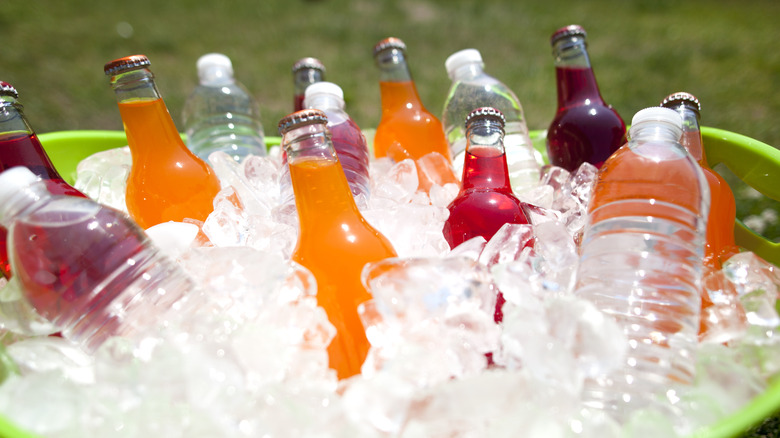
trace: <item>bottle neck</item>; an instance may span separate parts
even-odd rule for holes
[[[14,98],[10,96],[3,96],[0,100],[0,135],[13,134],[32,134],[33,131],[25,117],[23,110],[23,106]]]
[[[699,116],[697,112],[683,104],[678,107],[674,108],[680,115],[682,119],[682,134],[680,138],[681,145],[687,150],[691,157],[702,165],[706,165],[706,158],[703,146],[699,123]]]
[[[579,34],[574,36],[557,40],[553,46],[554,63],[556,70],[556,79],[559,110],[575,103],[583,103],[588,104],[602,101],[593,70],[589,58],[585,38]]]
[[[161,96],[156,86],[153,73],[146,67],[118,73],[112,76],[110,82],[112,88],[115,92],[116,98],[118,103],[139,100],[153,100],[160,99]]]
[[[471,62],[460,66],[452,71],[449,76],[452,81],[463,81],[475,78],[483,74],[484,74],[483,65],[477,62]]]
[[[668,123],[653,121],[645,121],[631,126],[629,134],[630,142],[634,143],[654,141],[666,142],[679,144],[682,132],[679,128]]]
[[[294,88],[295,94],[302,95],[304,94],[306,88],[310,85],[316,82],[320,82],[324,81],[324,76],[321,70],[313,68],[301,68],[295,72],[293,76],[294,82]]]
[[[319,109],[325,111],[335,110],[344,112],[345,108],[345,102],[336,96],[324,94],[319,94],[305,99],[306,107],[309,108]]]
[[[511,190],[503,140],[504,136],[504,124],[493,118],[485,118],[471,121],[466,129],[466,154],[462,179],[462,190],[478,189]]]
[[[380,82],[412,82],[411,74],[407,64],[405,52],[402,50],[394,47],[390,47],[375,54],[375,62],[380,72]]]

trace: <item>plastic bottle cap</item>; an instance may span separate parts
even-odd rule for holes
[[[643,122],[654,121],[669,123],[677,127],[678,129],[682,129],[682,119],[678,112],[671,109],[663,107],[650,107],[641,110],[636,113],[632,119],[631,125],[633,126]]]
[[[295,73],[300,70],[305,68],[318,70],[325,73],[325,66],[316,58],[310,57],[306,57],[299,60],[293,65],[292,69],[292,73]]]
[[[132,55],[114,60],[104,65],[104,71],[106,75],[114,75],[121,72],[142,68],[151,64],[150,60],[144,55]]]
[[[475,49],[465,49],[454,53],[447,58],[445,62],[445,68],[451,79],[456,69],[464,65],[475,63],[483,64],[481,53]]]
[[[7,169],[0,174],[0,205],[6,205],[11,198],[34,183],[38,181],[38,177],[26,167],[20,166]]]
[[[234,74],[231,59],[222,53],[209,53],[202,56],[197,60],[196,65],[199,79],[202,84],[206,84],[232,82]]]
[[[503,127],[505,123],[505,118],[502,112],[496,108],[490,107],[479,107],[481,108],[474,109],[467,117],[465,122],[466,128],[472,120],[476,118],[492,118],[499,121]]]
[[[326,124],[328,120],[326,115],[323,111],[316,109],[304,109],[288,115],[281,119],[278,125],[278,131],[280,135],[282,135],[294,128],[310,124],[321,123]]]
[[[573,24],[561,28],[555,31],[552,35],[550,40],[550,44],[553,45],[560,39],[577,35],[581,36],[586,39],[587,35],[585,29],[579,25]]]
[[[701,111],[701,107],[700,103],[697,98],[693,95],[689,93],[685,92],[676,92],[668,96],[661,101],[661,106],[665,107],[670,108],[676,107],[682,104],[692,109],[698,113]]]
[[[378,42],[375,46],[373,50],[373,55],[376,56],[380,52],[386,49],[391,48],[400,49],[398,50],[406,51],[406,46],[404,42],[400,39],[395,37],[388,37]]]
[[[10,96],[14,98],[18,98],[18,93],[16,89],[10,84],[6,82],[2,81],[0,81],[0,95],[5,96]]]
[[[343,90],[337,84],[329,82],[323,81],[321,82],[316,82],[308,86],[305,90],[304,98],[304,102],[308,101],[316,95],[323,95],[321,94],[331,95],[337,98],[341,101],[343,101]]]

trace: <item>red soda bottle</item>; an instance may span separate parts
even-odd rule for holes
[[[505,223],[526,224],[530,223],[526,214],[524,204],[514,196],[509,179],[503,141],[504,115],[496,108],[484,107],[472,110],[466,121],[466,130],[467,144],[460,192],[448,207],[450,214],[444,225],[443,234],[452,249],[474,237],[481,236],[488,241]]]
[[[23,106],[19,103],[17,90],[9,83],[0,81],[0,171],[17,166],[22,166],[26,167],[42,180],[52,194],[87,197],[64,180],[53,165],[29,123],[23,111]],[[10,278],[11,274],[6,245],[6,229],[0,226],[0,270],[5,277]]]
[[[548,129],[546,143],[550,164],[574,171],[584,162],[588,162],[598,167],[615,151],[626,142],[626,126],[619,114],[602,99],[586,48],[586,32],[580,25],[570,25],[556,31],[550,39],[555,58],[557,93],[557,111]]]

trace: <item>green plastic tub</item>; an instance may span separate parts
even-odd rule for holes
[[[775,201],[780,201],[780,151],[766,144],[740,134],[704,126],[702,132],[707,158],[711,167],[721,163],[745,183]],[[123,131],[63,131],[38,135],[55,166],[66,180],[74,183],[77,164],[91,154],[108,149],[125,146],[127,141]],[[767,390],[737,412],[696,433],[694,437],[719,438],[740,436],[763,420],[780,412],[780,378],[769,384]],[[780,245],[754,233],[737,220],[735,227],[735,237],[738,244],[776,265],[780,265]],[[42,438],[19,429],[0,414],[0,438]],[[535,148],[544,154],[544,131],[532,131],[531,135]],[[280,137],[266,137],[269,146],[279,145]]]

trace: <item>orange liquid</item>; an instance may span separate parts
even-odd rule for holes
[[[305,189],[295,190],[296,205],[300,220],[300,234],[292,259],[310,270],[316,279],[318,304],[325,310],[331,323],[336,327],[337,334],[328,348],[330,367],[336,370],[340,379],[358,374],[369,350],[364,328],[357,312],[358,305],[371,298],[370,293],[363,287],[360,276],[365,264],[397,255],[390,242],[364,219],[356,207],[340,164],[332,159],[312,158],[300,158],[290,165],[290,175],[294,188],[305,183]]]
[[[182,221],[186,218],[204,221],[213,209],[213,200],[220,188],[220,183],[210,166],[190,152],[182,140],[162,99],[124,102],[118,104],[131,152],[133,162],[127,184],[126,199],[129,215],[144,229],[168,221]]]
[[[417,160],[432,152],[439,152],[451,165],[452,159],[441,122],[422,105],[413,81],[404,82],[380,82],[380,89],[382,105],[382,117],[376,131],[374,139],[374,154],[376,158],[388,157],[397,162],[410,158]],[[418,171],[421,189],[427,191],[433,182],[425,173]],[[454,171],[450,170],[451,176],[438,177],[448,182],[457,181]]]

